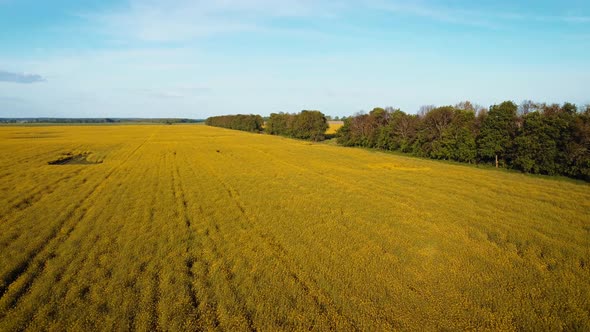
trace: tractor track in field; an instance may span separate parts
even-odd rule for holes
[[[68,273],[68,267],[74,262],[70,261],[66,265],[59,269],[53,277],[53,281],[56,283],[61,283],[64,275],[68,275],[68,280],[71,280],[76,277],[81,273],[81,269],[75,269],[72,273]],[[29,319],[24,326],[23,330],[27,330],[34,318],[34,311],[36,310],[31,310],[28,314]],[[48,257],[49,258],[45,263],[45,264],[55,257],[54,253],[50,253]],[[99,238],[95,237],[90,243],[91,243],[90,247],[96,243],[97,243]],[[86,262],[88,257],[86,254],[83,259],[77,263],[82,264]],[[66,288],[65,292],[60,296],[66,296],[64,294],[69,290]],[[38,273],[41,274],[44,268]],[[47,301],[50,299],[45,299],[43,300]],[[68,281],[62,281],[66,283]],[[31,284],[33,281],[31,279]]]
[[[235,276],[228,264],[228,262],[219,249],[213,238],[208,234],[205,239],[208,243],[207,247],[211,252],[212,258],[212,262],[218,262],[221,270],[224,282],[238,307],[240,312],[246,323],[249,331],[256,331],[255,325],[253,321],[252,313],[247,308],[243,298],[237,288],[234,281]],[[203,262],[206,274],[206,279],[205,283],[208,287],[208,289],[212,289],[212,277],[211,264],[204,260]],[[219,325],[217,304],[215,304],[214,310],[216,314],[214,321],[214,325]],[[212,294],[211,294],[212,298],[216,297]]]
[[[367,194],[373,194],[374,192],[366,188],[320,172],[312,170],[284,160],[275,156],[271,153],[253,147],[245,146],[243,147],[267,156],[264,160],[268,162],[274,162],[278,165],[285,166],[306,174],[312,174],[321,178],[327,182],[331,182],[340,187],[347,187],[355,190],[360,193]],[[311,296],[318,307],[323,308],[322,302],[330,298],[329,295],[322,292],[319,286],[314,288],[319,283],[310,275],[303,277],[296,271],[304,271],[296,266],[295,269],[290,269],[290,276]],[[259,234],[270,246],[275,248],[277,253],[281,253],[276,257],[286,266],[297,265],[289,259],[288,251],[284,248],[268,230],[260,229]],[[367,227],[365,231],[373,236],[363,236],[363,241],[372,243],[383,252],[387,252],[382,241],[373,240],[383,238],[382,234]],[[244,205],[240,200],[239,193],[228,184],[221,181],[229,195],[233,199],[238,201],[236,204],[241,211],[245,211]],[[345,315],[339,306],[333,305],[339,316],[343,317],[348,320],[354,330],[360,330],[353,320]],[[387,197],[397,197],[394,192],[386,188],[379,187],[378,190]],[[402,202],[396,201],[397,204],[401,204],[418,214],[422,213],[414,207],[411,207]],[[340,225],[345,229],[350,230],[350,226],[345,222]],[[255,224],[249,215],[245,214],[250,220],[253,225]],[[362,219],[357,222],[365,223]],[[218,174],[215,176],[220,179]],[[355,236],[361,236],[356,233]]]
[[[36,277],[41,275],[49,261],[55,258],[57,248],[64,241],[56,241],[48,249],[43,252],[43,258],[36,257],[38,262],[42,262],[42,266],[37,265],[38,268],[33,270],[33,276],[27,276],[27,280],[25,282],[26,287],[21,288],[20,292],[24,292],[24,293],[8,302],[8,304],[16,304],[32,285]],[[71,270],[69,267],[73,264],[73,260],[69,260],[61,266],[51,278],[56,283],[60,283],[64,274],[68,276],[68,280],[71,280],[80,274],[82,270],[81,268]],[[79,220],[62,236],[67,239],[73,231],[75,226],[85,217],[86,213],[84,208],[84,213],[79,216]],[[89,256],[88,252],[84,255],[76,255],[76,257],[80,257],[80,259],[76,261],[76,266],[82,266]],[[28,327],[33,320],[34,311],[30,311],[24,314],[30,319],[24,323],[24,329],[28,328]],[[92,240],[88,241],[92,244],[87,247],[92,248],[94,243],[97,243],[100,237],[98,236],[91,236]],[[97,211],[99,212],[94,217],[102,216],[106,211],[105,209]],[[95,227],[91,227],[85,231],[85,234],[91,234]],[[116,201],[115,204],[120,205],[121,201]],[[1,312],[2,306],[0,306],[0,318],[2,318]],[[43,301],[44,302],[50,301],[46,297]],[[65,294],[63,289],[61,294]],[[65,292],[68,291],[67,286]],[[62,281],[67,283],[68,281]]]
[[[180,216],[184,221],[187,230],[189,241],[194,237],[194,232],[191,227],[192,223],[188,210],[188,204],[185,190],[179,170],[176,152],[173,152],[173,158],[172,183],[175,198],[180,202],[177,208],[180,212]],[[189,257],[185,260],[186,272],[189,280],[186,285],[191,305],[194,311],[197,315],[197,321],[199,318],[198,310],[200,302],[196,295],[196,291],[191,281],[195,278],[192,268],[194,264],[194,258]],[[187,245],[186,251],[190,250]]]
[[[151,301],[153,305],[152,305],[150,317],[150,331],[160,331],[159,322],[159,315],[158,308],[161,296],[160,291],[160,279],[158,273],[154,272],[151,277],[151,281],[153,292]]]
[[[224,181],[217,171],[208,165],[207,172],[219,182],[247,222],[241,222],[241,227],[245,230],[251,230],[255,236],[259,237],[260,242],[266,244],[273,252],[277,254],[276,256],[283,266],[285,266],[291,277],[300,288],[309,296],[319,312],[324,313],[328,313],[341,318],[348,323],[353,330],[360,330],[352,318],[346,316],[342,313],[342,309],[332,302],[329,296],[318,286],[316,281],[310,276],[303,277],[306,275],[300,267],[291,260],[287,259],[288,253],[284,247],[278,242],[274,236],[267,231],[259,229],[256,225],[256,220],[248,213],[245,205],[240,198],[239,192],[228,183]],[[332,325],[331,328],[336,329],[337,327]]]
[[[81,210],[82,212],[75,223],[83,219],[86,211],[80,209],[83,204],[96,190],[98,184],[90,190],[88,194],[83,197],[57,224],[49,234],[45,241],[29,252],[25,260],[16,266],[3,277],[4,287],[0,288],[0,318],[3,307],[1,304],[8,293],[11,286],[14,283],[34,265],[36,265],[38,270],[49,255],[48,253],[42,256],[43,251],[48,248],[55,247],[57,243],[65,241],[69,236],[73,230],[75,225],[68,225],[68,221],[73,217],[75,213]],[[30,286],[39,271],[35,271],[29,279],[21,290],[17,290],[11,304],[18,302],[18,300]]]
[[[208,226],[212,226],[214,230],[215,234],[219,234],[219,227],[217,223],[204,214],[203,208],[199,205],[198,212],[201,217],[200,219],[205,222],[204,228],[205,230],[201,241],[199,241],[202,253],[204,248],[210,249],[212,258],[211,262],[217,262],[220,264],[224,282],[235,301],[245,321],[249,331],[257,331],[253,319],[253,315],[247,307],[234,281],[234,274],[228,264],[228,262],[219,249]],[[211,265],[204,257],[199,262],[203,268],[204,285],[210,299],[214,303],[208,304],[208,308],[212,313],[212,324],[215,329],[221,324],[218,318],[218,306],[215,294],[211,292],[213,285]],[[187,205],[188,201],[183,189],[183,204],[185,211],[188,215]],[[193,168],[189,167],[193,176],[197,176]],[[177,175],[179,179],[182,178],[177,168]],[[191,273],[191,277],[194,279],[195,275]]]
[[[151,304],[146,307],[140,303],[132,313],[131,317],[129,317],[131,330],[138,330],[137,313],[143,310],[150,313],[147,322],[150,331],[157,331],[161,330],[159,327],[159,319],[158,306],[160,299],[160,282],[158,273],[154,272],[149,276],[151,292]],[[156,195],[151,195],[150,206],[148,217],[148,222],[153,228],[155,213],[156,199]],[[139,269],[141,274],[144,274],[147,266],[149,262],[145,262],[141,264]],[[153,188],[155,193],[159,192],[160,183],[158,180]],[[158,169],[155,173],[159,179],[160,168],[158,163]],[[141,292],[137,291],[136,292],[139,296]],[[141,329],[145,327],[143,326],[138,328]],[[135,279],[139,279],[139,276]]]
[[[57,224],[43,243],[29,253],[24,261],[19,264],[9,271],[3,278],[3,284],[0,288],[0,319],[5,316],[9,308],[14,306],[29,289],[32,285],[34,280],[44,269],[46,262],[60,244],[68,238],[75,228],[77,224],[83,219],[87,211],[86,209],[82,208],[83,204],[105,188],[105,182],[109,180],[113,174],[129,161],[132,156],[149,140],[156,134],[154,133],[136,148],[118,165],[112,168],[103,179],[96,184]],[[68,222],[79,210],[81,212],[77,219],[70,226]],[[11,287],[21,279],[20,286],[11,292]],[[27,276],[27,271],[31,271]]]
[[[191,267],[191,272],[193,271],[195,263],[198,263],[202,269],[202,279],[198,279],[198,277],[192,272],[193,277],[197,277],[197,280],[201,281],[203,288],[207,294],[207,298],[205,302],[204,308],[199,308],[199,314],[200,322],[208,318],[211,320],[210,325],[217,329],[220,325],[219,316],[218,310],[219,311],[217,300],[212,287],[211,264],[204,258],[198,259],[194,256],[194,261]],[[204,305],[199,305],[201,307]]]
[[[178,208],[187,228],[190,230],[191,228],[191,219],[189,213],[188,214],[187,200],[185,192],[180,175],[176,157],[176,153],[174,153],[174,162],[173,160],[174,167],[172,171],[172,183],[174,194],[174,196],[180,199],[181,203]]]

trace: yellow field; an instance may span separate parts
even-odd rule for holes
[[[335,134],[337,130],[343,126],[343,121],[328,121],[328,124],[329,126],[326,132],[326,134]]]
[[[194,125],[147,126],[0,127],[0,330],[198,330],[396,330],[590,330],[590,185],[391,155],[385,153],[311,143],[283,138]],[[47,165],[51,161],[69,159],[72,155],[86,163]]]

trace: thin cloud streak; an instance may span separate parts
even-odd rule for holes
[[[146,42],[181,42],[219,34],[267,30],[271,20],[281,18],[331,17],[337,10],[347,7],[345,5],[330,1],[292,0],[283,1],[259,0],[194,1],[183,0],[177,1],[169,1],[157,0],[143,1],[133,0],[127,8],[96,14],[78,14],[79,17],[86,19],[97,26],[99,30],[106,34],[120,36]]]
[[[396,14],[415,16],[433,20],[445,23],[473,26],[487,28],[496,29],[497,25],[490,20],[484,17],[479,13],[475,11],[465,10],[456,10],[433,5],[434,4],[420,3],[394,2],[381,1],[370,1],[370,7],[375,10],[380,10]]]
[[[0,70],[0,82],[16,83],[23,84],[29,84],[41,82],[46,82],[46,79],[41,76],[37,74],[16,73],[12,72],[4,71]]]
[[[267,32],[279,28],[273,25],[273,20],[286,18],[299,20],[314,19],[332,19],[348,13],[353,9],[359,7],[370,10],[388,12],[392,14],[413,16],[450,24],[476,27],[495,30],[503,29],[506,22],[516,22],[520,21],[583,24],[590,23],[590,16],[582,14],[576,16],[569,13],[565,15],[546,16],[528,12],[504,11],[486,11],[479,9],[462,9],[437,4],[431,1],[416,1],[412,2],[400,1],[368,0],[357,3],[352,1],[310,0],[287,0],[283,1],[259,0],[194,1],[184,0],[169,1],[159,0],[132,0],[128,6],[101,13],[81,14],[78,15],[95,25],[98,30],[108,35],[116,36],[117,40],[125,39],[143,42],[184,42],[217,35],[247,32]]]
[[[378,10],[382,10],[397,14],[426,18],[441,22],[460,25],[473,26],[495,29],[500,28],[500,25],[506,21],[552,22],[556,22],[578,24],[585,24],[590,23],[590,16],[580,15],[558,15],[548,16],[525,12],[499,12],[465,9],[456,9],[438,5],[428,2],[409,2],[373,0],[367,3],[372,8]]]

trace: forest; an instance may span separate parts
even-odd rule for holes
[[[241,114],[210,117],[205,122],[207,125],[226,128],[252,132],[264,132],[268,134],[315,141],[321,141],[325,139],[325,134],[328,127],[327,119],[324,114],[318,111],[303,110],[299,113],[294,114],[284,113],[271,113],[264,124],[264,119],[259,115],[245,115]]]
[[[468,102],[463,102],[453,106],[436,107],[432,106],[423,107],[418,115],[408,114],[398,109],[388,108],[375,108],[367,114],[360,114],[347,118],[338,133],[338,143],[345,146],[356,146],[403,152],[434,159],[451,160],[468,163],[483,163],[517,170],[527,173],[554,175],[563,175],[590,181],[590,107],[580,110],[572,103],[556,104],[535,103],[527,100],[519,106],[509,100],[486,109]]]
[[[211,126],[244,131],[253,132],[259,132],[263,130],[264,120],[260,115],[249,115],[240,114],[236,115],[228,115],[216,116],[210,117],[205,120],[205,124]]]
[[[278,135],[301,139],[306,139],[314,141],[321,141],[325,139],[325,135],[328,125],[326,118],[323,113],[316,111],[307,111],[305,110],[297,114],[281,113],[271,113],[269,118],[266,123],[265,128],[265,132],[272,135]]]

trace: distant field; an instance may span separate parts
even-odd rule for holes
[[[343,121],[328,121],[329,127],[327,131],[325,132],[328,134],[335,134],[338,129],[343,126]]]
[[[393,155],[202,126],[180,125],[127,126],[86,126],[0,127],[0,330],[230,330],[460,330],[590,330],[590,185]]]

